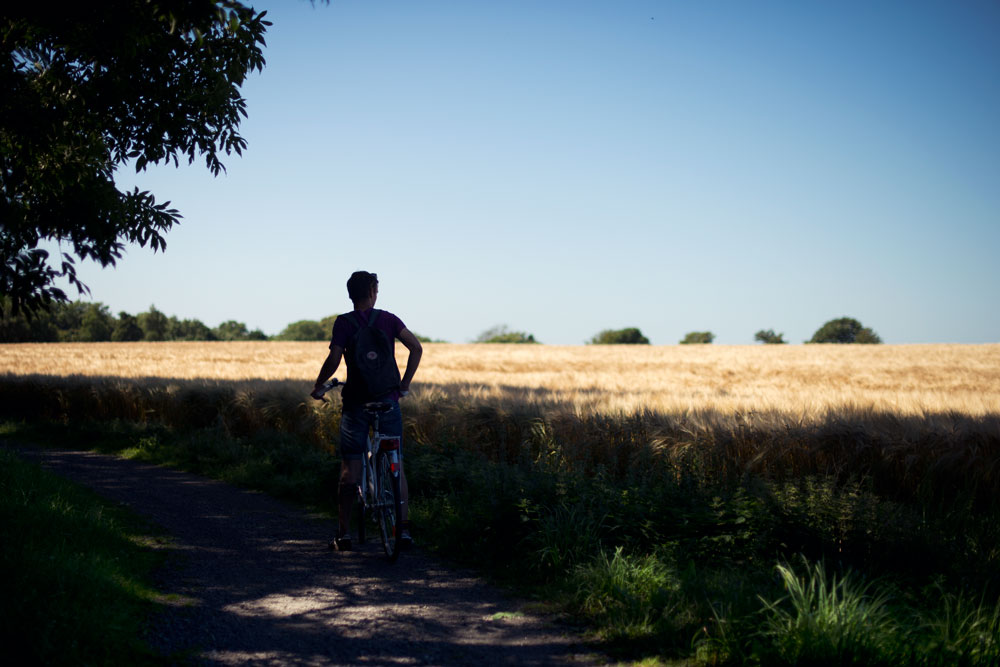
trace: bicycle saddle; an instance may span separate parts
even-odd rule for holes
[[[382,413],[386,412],[392,409],[392,403],[386,402],[369,402],[364,405],[364,408],[366,411]]]

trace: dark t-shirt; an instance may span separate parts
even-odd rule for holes
[[[340,315],[335,319],[332,333],[330,347],[338,346],[345,351],[345,355],[350,354],[348,347],[359,327],[358,318],[359,314],[366,325],[371,313],[371,308],[363,311],[354,311]],[[396,315],[381,309],[374,323],[376,328],[384,332],[391,342],[399,338],[399,334],[406,328],[404,324]],[[398,401],[400,397],[399,392],[393,392],[386,399]],[[350,382],[349,376],[346,382]],[[395,359],[395,349],[393,355]]]

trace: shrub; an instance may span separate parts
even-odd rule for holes
[[[533,335],[523,332],[510,331],[506,325],[498,325],[483,332],[472,342],[477,343],[537,343]]]
[[[703,332],[688,332],[680,342],[680,344],[711,344],[716,336],[711,331],[705,331]]]
[[[863,326],[858,320],[847,317],[842,317],[827,322],[816,331],[808,343],[829,343],[848,344],[852,343],[867,344],[875,344],[882,343],[881,339],[872,329]]]
[[[765,344],[785,344],[786,342],[783,338],[783,333],[776,334],[773,329],[762,330],[755,333],[754,339]]]
[[[650,344],[649,339],[644,336],[638,328],[632,327],[619,330],[603,330],[591,338],[587,344]]]

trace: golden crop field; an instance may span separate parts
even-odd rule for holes
[[[592,346],[425,344],[422,363],[413,387],[415,395],[436,395],[478,403],[509,405],[532,403],[567,407],[580,414],[711,409],[719,411],[774,410],[807,416],[841,408],[869,408],[906,415],[947,412],[971,415],[1000,414],[1000,344],[976,345],[938,344],[930,345]],[[60,375],[226,381],[301,380],[306,394],[327,352],[326,343],[254,342],[171,342],[167,343],[106,343],[16,344],[0,346],[0,373],[12,375]],[[406,349],[399,346],[397,353],[401,370],[405,363]]]

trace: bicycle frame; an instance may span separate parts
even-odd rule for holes
[[[391,404],[386,402],[371,402],[364,405],[365,412],[372,418],[372,432],[366,439],[366,450],[363,456],[360,478],[357,485],[358,503],[358,526],[359,542],[364,543],[367,523],[369,519],[377,521],[385,553],[392,563],[398,558],[402,524],[400,437],[383,435],[379,428],[380,414],[390,409]],[[333,378],[312,393],[312,397],[325,401],[324,393],[341,384],[338,379]]]

